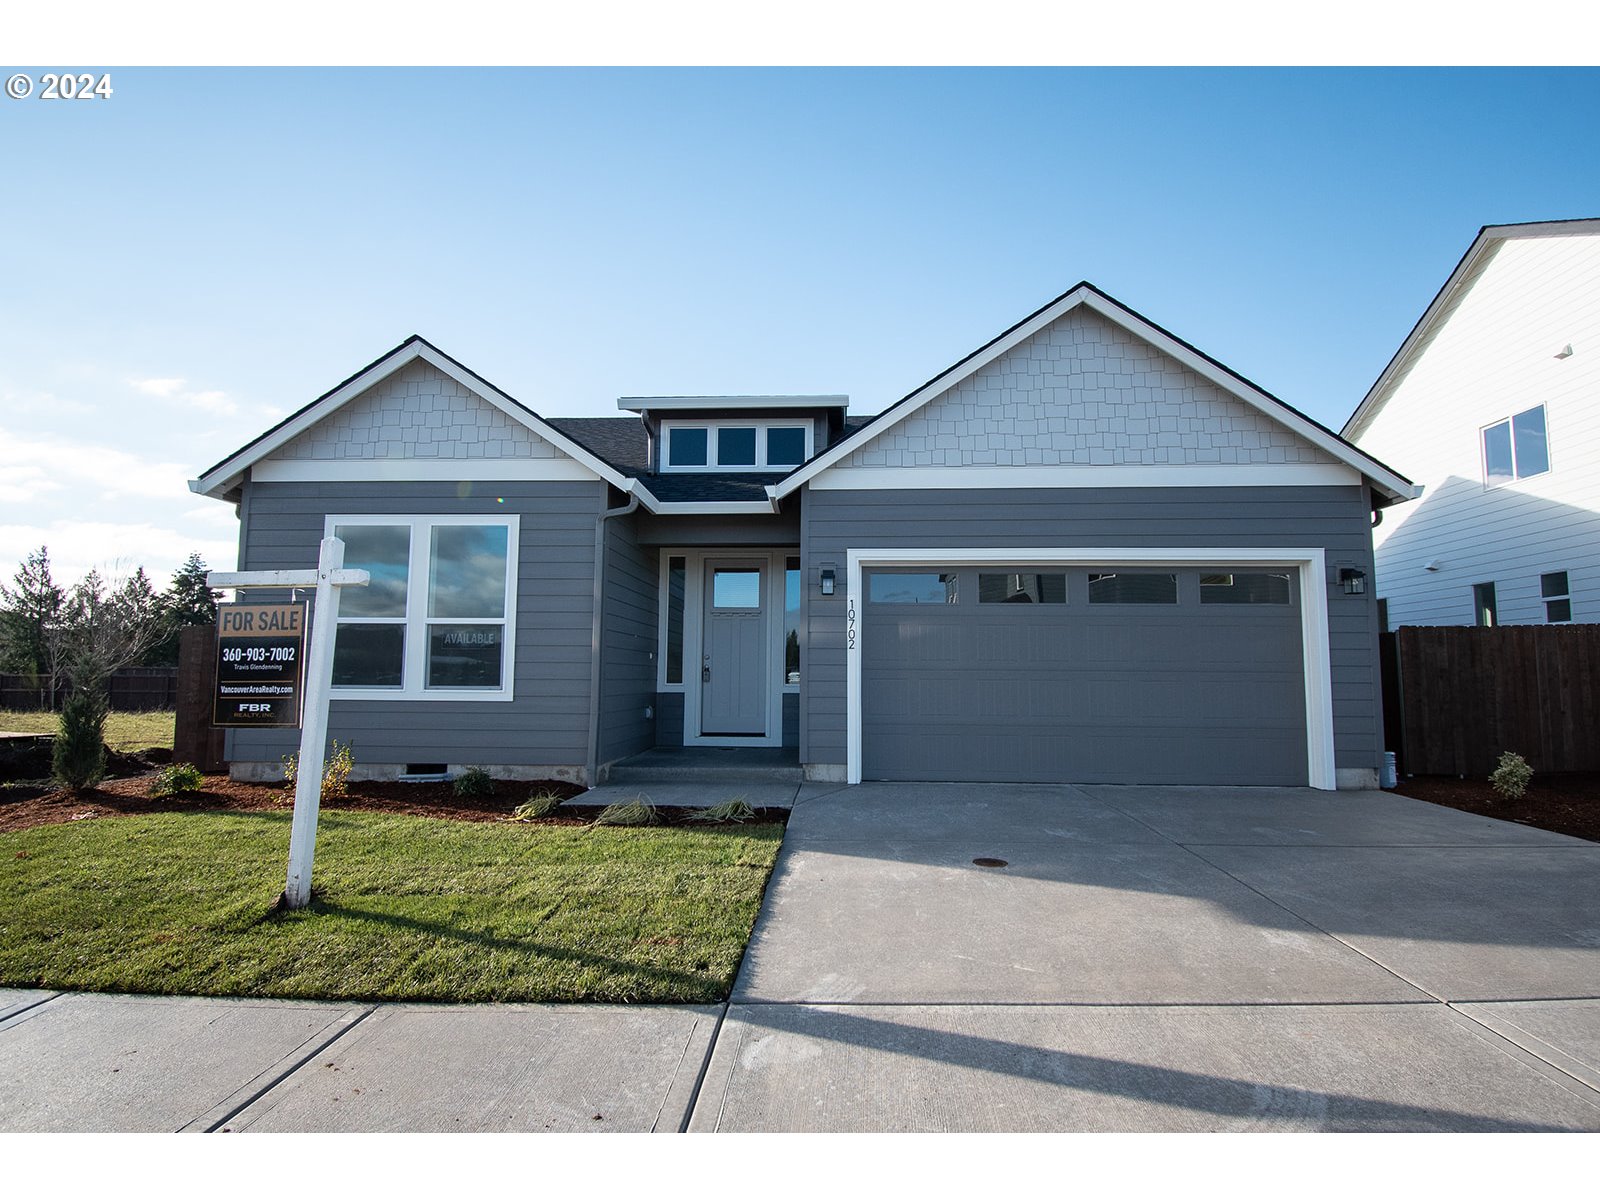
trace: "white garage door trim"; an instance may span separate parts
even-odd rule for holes
[[[1172,548],[1124,547],[1054,548],[968,547],[849,549],[847,575],[847,782],[854,785],[862,781],[862,638],[859,606],[863,596],[861,568],[892,565],[967,566],[992,564],[1082,566],[1142,565],[1195,566],[1242,564],[1296,568],[1299,572],[1307,730],[1307,779],[1313,788],[1336,789],[1333,735],[1333,715],[1324,550],[1320,548],[1238,547]]]

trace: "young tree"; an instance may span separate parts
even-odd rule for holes
[[[113,587],[94,569],[67,594],[56,633],[57,652],[62,665],[75,690],[89,690],[104,694],[111,675],[119,669],[141,662],[169,633],[169,617],[142,567]]]
[[[172,583],[160,599],[171,626],[170,634],[151,654],[147,660],[148,665],[177,666],[180,640],[179,633],[184,627],[214,625],[217,620],[217,601],[221,594],[206,586],[207,566],[198,554],[191,553],[173,577]]]
[[[54,629],[59,622],[65,597],[64,590],[53,582],[47,547],[42,546],[21,564],[10,587],[0,583],[0,669],[23,674],[52,676],[50,683],[53,692],[56,683],[51,643]]]

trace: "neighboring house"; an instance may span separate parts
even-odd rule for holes
[[[1378,589],[1389,626],[1600,622],[1600,219],[1485,226],[1346,425],[1344,436],[1374,456],[1397,464],[1424,487],[1420,501],[1388,515],[1375,532]]]
[[[423,774],[476,763],[504,777],[603,778],[609,764],[656,746],[789,747],[812,779],[991,780],[1368,786],[1382,752],[1370,530],[1372,513],[1413,494],[1409,481],[1088,284],[1080,284],[870,420],[848,416],[842,395],[624,398],[624,417],[544,419],[416,336],[205,473],[192,489],[239,505],[241,570],[308,568],[324,535],[337,534],[373,583],[344,596],[336,642],[331,734],[354,743],[358,764],[376,774]],[[294,747],[293,730],[233,730],[228,754],[237,775],[270,778]]]

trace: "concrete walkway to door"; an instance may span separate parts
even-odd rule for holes
[[[1600,1117],[1600,845],[1388,795],[1300,790],[877,784],[798,800],[758,926],[690,1119],[691,1130],[1599,1130]]]

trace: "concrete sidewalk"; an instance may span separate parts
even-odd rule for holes
[[[1387,795],[1275,790],[871,785],[847,789],[803,788],[729,1007],[355,1005],[0,991],[0,1130],[729,1130],[1600,1130],[1600,846]]]

